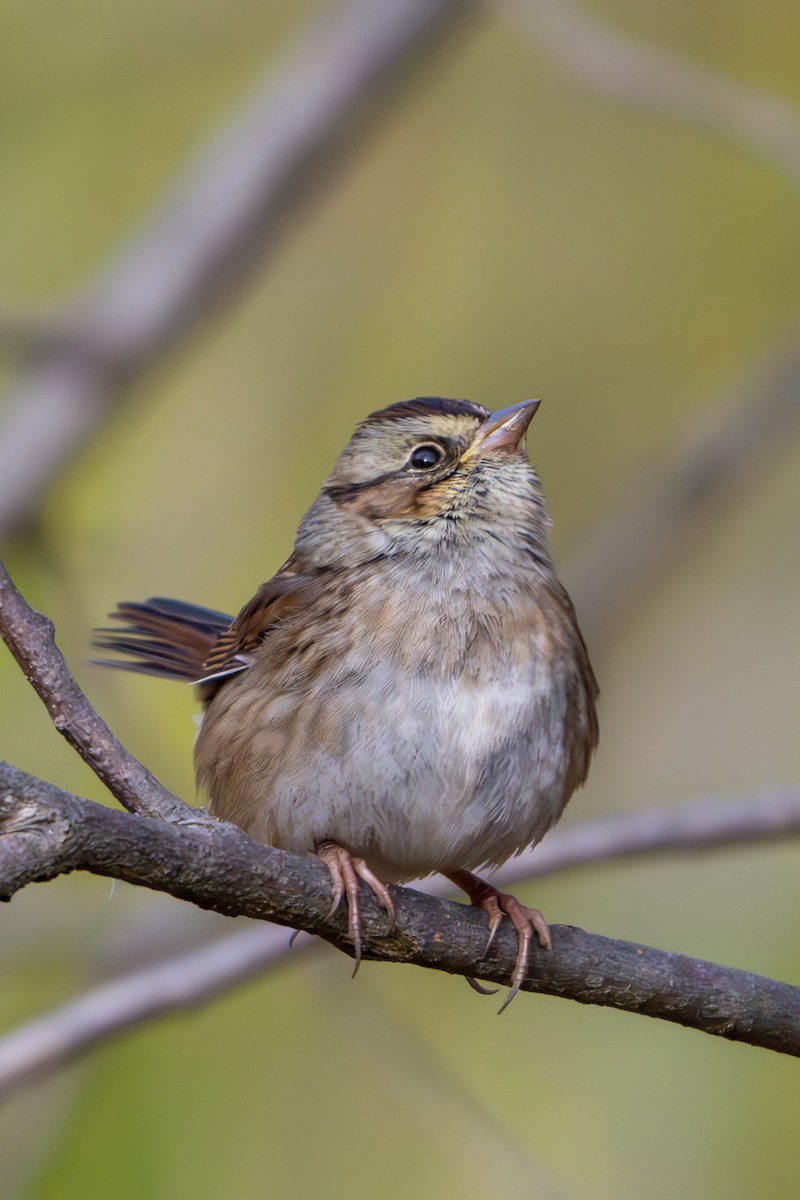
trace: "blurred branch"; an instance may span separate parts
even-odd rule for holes
[[[22,309],[0,304],[0,350],[20,356],[29,355],[49,350],[58,345],[69,342],[74,335],[72,331],[65,322],[62,313],[57,310],[50,311],[43,309]]]
[[[336,1015],[337,1050],[355,1064],[367,1063],[371,1085],[378,1094],[390,1098],[398,1122],[409,1121],[439,1143],[451,1159],[457,1147],[454,1168],[459,1164],[469,1177],[468,1188],[459,1187],[457,1174],[448,1176],[453,1195],[498,1196],[505,1200],[578,1200],[575,1191],[554,1181],[544,1163],[537,1160],[526,1143],[524,1126],[504,1121],[492,1103],[491,1090],[470,1083],[447,1059],[437,1025],[407,1020],[398,1006],[387,1003],[386,992],[353,986],[334,962],[323,972],[317,971],[307,980],[317,997],[321,1009]]]
[[[740,497],[746,483],[752,483],[783,449],[795,442],[800,431],[800,344],[796,341],[755,369],[736,395],[699,422],[695,420],[669,459],[631,488],[591,534],[584,550],[565,573],[589,645],[597,646],[612,633],[654,578],[686,545],[691,532],[735,493]],[[722,136],[775,166],[795,187],[800,187],[800,113],[791,105],[691,61],[687,57],[618,32],[568,0],[493,0],[492,8],[512,12],[578,85],[655,111]]]
[[[609,637],[658,572],[689,543],[690,535],[707,519],[718,513],[729,515],[731,498],[740,500],[746,486],[762,476],[768,464],[795,443],[800,433],[800,339],[771,356],[740,385],[736,394],[718,405],[717,409],[692,420],[675,450],[662,465],[649,471],[600,522],[564,575],[580,615],[583,632],[590,647]]]
[[[335,17],[313,25],[278,72],[274,72],[248,108],[184,174],[122,254],[67,311],[71,314],[9,399],[10,414],[0,434],[0,536],[24,527],[36,511],[43,489],[104,418],[122,383],[143,371],[155,356],[173,344],[194,320],[253,269],[256,249],[273,247],[302,200],[319,189],[320,175],[362,129],[365,105],[390,93],[392,83],[422,51],[459,24],[474,7],[465,0],[355,0]],[[800,432],[800,349],[796,344],[773,358],[733,405],[724,405],[703,431],[693,427],[670,461],[631,492],[598,528],[567,576],[589,644],[599,645],[667,561],[686,543],[687,532]],[[594,79],[588,64],[613,87],[628,74],[644,89],[672,72],[674,56],[620,36],[562,0],[522,0],[514,6],[561,57]],[[749,108],[752,94],[725,79],[719,98],[737,94],[733,109]],[[800,163],[798,121],[792,113],[783,140]],[[688,64],[706,83],[696,89],[673,85],[679,98],[714,91],[703,70]],[[650,52],[663,59],[660,70],[649,72]]]
[[[0,1039],[0,1103],[90,1051],[95,1046],[166,1011],[183,1012],[210,1001],[220,990],[253,977],[265,968],[288,961],[287,931],[261,925],[216,940],[201,950],[176,956],[170,962],[133,972],[93,990]],[[503,1196],[531,1196],[531,1180],[535,1180],[537,1197],[562,1195],[551,1187],[540,1166],[468,1089],[452,1078],[414,1031],[383,1015],[373,995],[349,984],[342,971],[320,983],[329,1004],[334,985],[333,1007],[344,1018],[339,1025],[340,1036],[351,1037],[383,1088],[442,1139],[452,1145],[454,1132],[483,1152],[473,1156],[476,1168],[484,1172],[486,1183],[499,1184]],[[306,940],[302,950],[317,949],[317,941]],[[300,946],[291,950],[292,963],[296,962]]]
[[[619,32],[567,0],[494,0],[493,7],[511,12],[547,50],[564,73],[578,86],[655,112],[718,135],[736,145],[741,146],[776,169],[795,187],[800,189],[800,115],[794,106],[778,97],[750,87],[711,68],[702,66],[680,53]]]
[[[327,868],[312,855],[299,857],[255,843],[236,827],[221,822],[203,826],[149,820],[92,803],[2,764],[0,772],[0,895],[7,900],[25,884],[80,869],[162,891],[225,914],[246,916],[306,929],[351,954],[346,938],[346,913],[330,914],[330,886]],[[567,926],[553,926],[553,953],[534,948],[524,989],[658,1017],[720,1036],[800,1057],[800,988],[657,949],[606,938]],[[516,953],[516,934],[505,922],[487,954],[485,917],[480,911],[395,886],[391,889],[398,923],[387,935],[384,915],[371,895],[362,897],[367,957],[383,961],[410,963],[503,985],[508,982]]]
[[[222,938],[197,950],[173,957],[169,961],[130,973],[94,989],[51,1012],[18,1028],[0,1041],[0,1102],[24,1087],[72,1061],[115,1034],[170,1011],[182,1011],[203,1004],[222,991],[258,973],[284,956],[287,946],[287,933],[279,928],[259,927]]]
[[[11,580],[5,567],[0,560],[0,634],[29,682],[42,700],[55,726],[124,807],[145,816],[161,816],[172,819],[201,819],[201,815],[167,791],[144,766],[126,750],[95,711],[73,678],[55,641],[52,622],[29,606]]]
[[[34,518],[44,490],[107,415],[122,389],[176,342],[197,319],[241,287],[279,243],[288,222],[305,202],[321,197],[323,183],[346,164],[348,151],[363,140],[383,103],[392,98],[412,67],[478,9],[470,0],[351,0],[312,22],[280,66],[270,69],[263,85],[238,116],[185,170],[107,268],[64,308],[56,335],[7,395],[2,405],[8,414],[0,431],[0,538],[23,531]]]
[[[705,797],[677,806],[656,807],[629,813],[621,813],[563,828],[549,835],[546,842],[506,863],[495,878],[505,887],[514,882],[536,879],[568,869],[642,855],[678,852],[703,853],[723,848],[783,840],[800,834],[800,790],[794,789],[738,798]]]

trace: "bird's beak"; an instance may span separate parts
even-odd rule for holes
[[[513,451],[520,447],[524,440],[527,429],[540,404],[539,399],[525,401],[491,414],[480,427],[473,441],[461,457],[463,461],[471,459],[477,455],[493,454],[499,451]]]

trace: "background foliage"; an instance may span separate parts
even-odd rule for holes
[[[328,197],[299,218],[268,270],[129,391],[123,407],[52,488],[38,530],[9,548],[9,563],[32,601],[55,618],[61,646],[95,703],[130,748],[179,794],[191,796],[192,697],[181,687],[98,672],[85,665],[89,632],[117,599],[173,594],[233,611],[286,557],[298,519],[357,420],[373,409],[413,394],[463,395],[494,407],[542,395],[530,442],[554,514],[557,559],[568,565],[597,521],[766,355],[798,336],[800,231],[796,185],[752,154],[686,123],[579,89],[512,13],[494,10],[429,64]],[[790,1060],[668,1026],[525,995],[501,1018],[458,980],[366,964],[352,985],[343,958],[328,951],[253,983],[201,1012],[141,1030],[18,1100],[0,1117],[0,1187],[5,1198],[172,1197],[349,1195],[378,1187],[385,1200],[406,1195],[612,1198],[798,1195],[797,1068]],[[186,159],[247,93],[265,61],[280,53],[314,5],[78,0],[60,9],[13,0],[5,7],[0,55],[5,101],[0,110],[0,285],[6,312],[51,307],[111,255]],[[592,648],[602,688],[602,746],[590,780],[565,820],[711,793],[748,793],[798,780],[797,619],[800,446],[790,443],[757,485],[704,527],[613,635]],[[524,895],[550,918],[797,981],[798,848],[788,845],[696,859],[599,868],[544,881]],[[226,928],[171,901],[87,878],[25,891],[2,917],[0,1019],[8,1026],[111,973]],[[605,22],[798,105],[794,6],[609,0],[590,9]],[[2,661],[3,752],[22,767],[100,800],[99,784],[57,737],[7,656]]]

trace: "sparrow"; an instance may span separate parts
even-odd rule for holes
[[[526,977],[532,937],[551,950],[551,930],[542,915],[473,873],[500,864],[539,841],[560,816],[573,791],[584,782],[598,737],[597,686],[571,600],[554,572],[549,542],[550,523],[539,481],[525,453],[526,432],[540,402],[531,399],[494,413],[466,400],[422,397],[375,411],[359,424],[300,524],[292,554],[236,616],[166,598],[120,604],[110,616],[125,627],[97,630],[94,645],[128,656],[105,664],[197,684],[205,711],[195,749],[196,779],[212,814],[239,826],[258,841],[295,853],[315,853],[331,872],[332,914],[345,896],[356,970],[363,950],[359,882],[367,884],[393,924],[395,911],[387,886],[442,872],[487,914],[489,945],[505,916],[517,930],[518,948],[505,1009]]]

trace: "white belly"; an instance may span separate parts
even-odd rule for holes
[[[474,868],[499,862],[539,839],[559,816],[565,802],[564,706],[554,694],[552,677],[542,678],[530,661],[515,676],[504,675],[479,686],[468,686],[463,679],[450,682],[402,678],[395,672],[381,680],[381,688],[370,688],[371,703],[361,685],[337,695],[338,737],[307,741],[303,754],[291,757],[287,768],[273,781],[270,798],[250,832],[271,844],[297,852],[311,851],[321,840],[332,839],[365,858],[386,881],[412,879],[443,869]]]

